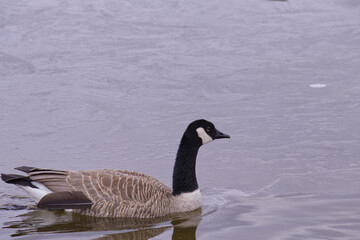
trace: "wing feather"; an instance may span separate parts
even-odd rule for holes
[[[136,172],[121,170],[102,170],[80,171],[66,171],[34,168],[30,167],[22,167],[18,169],[28,173],[30,179],[41,183],[54,192],[65,192],[78,191],[83,192],[88,199],[94,203],[91,208],[78,210],[74,210],[80,213],[93,216],[132,217],[151,217],[164,215],[164,213],[158,211],[166,211],[170,203],[169,199],[172,197],[172,190],[158,180],[150,176]]]

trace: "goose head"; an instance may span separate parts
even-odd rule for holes
[[[184,193],[194,193],[195,195],[190,198],[195,198],[195,200],[188,201],[191,203],[197,202],[198,203],[193,205],[199,207],[201,203],[200,191],[196,192],[199,188],[196,177],[195,167],[196,165],[196,159],[199,148],[203,145],[212,141],[216,139],[226,138],[230,138],[230,136],[221,132],[215,128],[214,124],[204,119],[200,119],[190,123],[185,131],[180,143],[175,163],[173,175],[173,195],[175,196],[180,195]]]
[[[203,145],[212,141],[216,139],[226,138],[230,138],[230,136],[221,132],[221,131],[217,130],[212,122],[202,119],[201,119],[191,122],[185,132],[185,134],[189,139],[193,139],[201,145]]]

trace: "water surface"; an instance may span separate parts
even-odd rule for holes
[[[90,169],[113,168],[133,170],[152,175],[169,185],[177,146],[188,123],[196,119],[203,118],[213,121],[218,129],[231,135],[232,139],[213,142],[202,147],[197,161],[197,176],[203,197],[203,211],[162,221],[139,222],[117,219],[97,219],[78,216],[70,213],[41,211],[34,208],[34,203],[19,189],[0,182],[0,239],[178,239],[347,239],[358,239],[360,235],[360,127],[358,123],[360,118],[360,5],[357,0],[279,1],[256,0],[230,1],[211,0],[207,1],[111,1],[16,1],[2,0],[0,4],[0,148],[1,172],[13,172],[13,168],[24,165],[60,169]]]

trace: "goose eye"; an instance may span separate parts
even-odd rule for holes
[[[206,129],[207,132],[210,132],[211,128],[209,125]]]

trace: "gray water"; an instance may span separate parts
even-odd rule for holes
[[[133,222],[128,220],[87,218],[64,212],[52,212],[36,210],[33,202],[22,190],[0,182],[0,239],[179,239],[360,239],[360,225],[360,4],[359,0],[296,0],[282,1],[252,0],[162,1],[158,0],[28,1],[1,0],[0,5],[0,149],[1,172],[15,172],[13,168],[24,165],[58,169],[91,169],[112,168],[133,170],[152,175],[170,186],[175,155],[182,134],[189,122],[201,118],[213,121],[217,128],[231,136],[231,140],[219,140],[201,147],[197,164],[197,176],[203,197],[202,211],[165,221]]]

